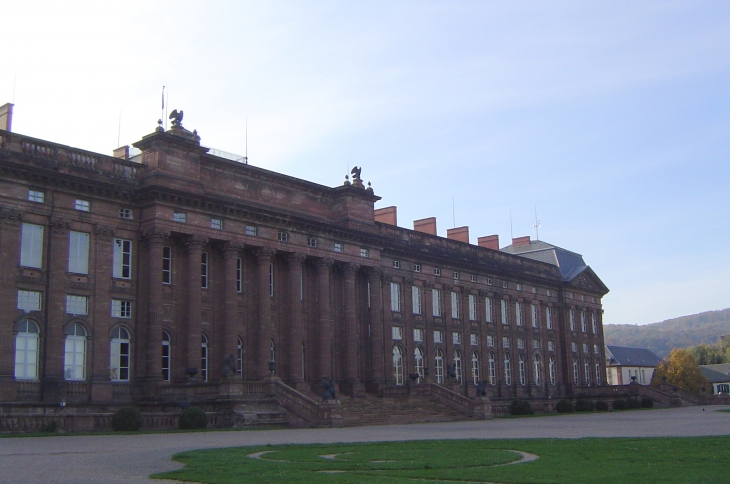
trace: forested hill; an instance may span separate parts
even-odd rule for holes
[[[648,348],[662,358],[668,355],[672,348],[681,348],[705,344],[709,345],[717,342],[721,336],[730,335],[730,308],[721,310],[705,312],[667,320],[662,322],[644,325],[633,325],[621,324],[604,326],[605,344],[610,345],[644,348]]]

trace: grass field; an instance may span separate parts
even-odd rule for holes
[[[174,459],[187,465],[182,469],[152,477],[213,484],[234,483],[369,483],[386,484],[419,482],[440,483],[642,483],[709,483],[730,482],[730,436],[687,438],[624,438],[420,441],[348,444],[260,446],[194,451],[177,454]],[[535,461],[525,461],[521,452],[538,456]]]

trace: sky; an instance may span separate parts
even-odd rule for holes
[[[413,220],[436,216],[439,236],[454,226],[469,226],[472,244],[481,236],[499,234],[501,246],[509,245],[512,236],[535,235],[536,214],[540,239],[579,253],[611,290],[603,300],[605,324],[644,324],[730,306],[730,2],[646,2],[322,1],[39,2],[26,0],[2,4],[4,56],[0,64],[0,104],[14,102],[13,132],[106,154],[153,131],[160,117],[163,85],[170,109],[184,110],[184,127],[197,130],[205,146],[248,156],[250,164],[329,186],[339,186],[353,166],[362,166],[362,177],[382,199],[375,207],[398,206],[398,225],[411,229]]]

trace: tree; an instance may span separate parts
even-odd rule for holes
[[[707,379],[702,374],[699,366],[693,355],[687,349],[678,349],[674,348],[671,352],[657,367],[653,375],[652,384],[657,384],[662,382],[662,377],[666,377],[666,382],[676,386],[695,393],[699,393],[701,388],[707,389],[709,386]]]

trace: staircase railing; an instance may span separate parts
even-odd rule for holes
[[[340,427],[343,425],[341,408],[338,400],[330,401],[319,403],[310,398],[293,388],[278,380],[270,381],[270,388],[271,394],[275,395],[278,404],[287,410],[311,424],[320,427]]]
[[[430,382],[419,385],[427,387],[430,396],[432,400],[450,407],[474,419],[485,419],[492,418],[491,406],[488,399],[483,399],[473,400],[460,394],[450,390],[440,385]]]

